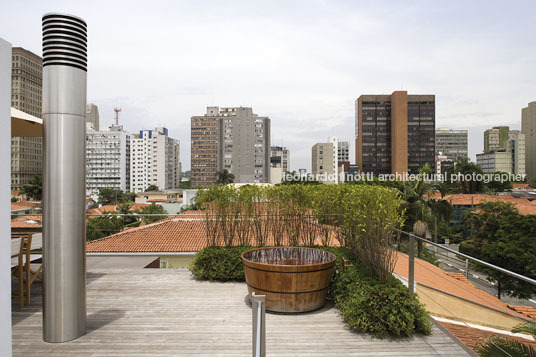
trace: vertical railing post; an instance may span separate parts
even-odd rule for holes
[[[465,277],[468,278],[469,261],[466,257],[465,262]]]
[[[252,355],[254,357],[266,357],[265,346],[265,295],[256,295],[253,291],[251,295],[252,311]]]
[[[414,291],[414,268],[415,252],[414,245],[415,241],[413,235],[409,233],[409,247],[408,251],[409,259],[409,264],[408,283],[408,287],[410,295],[413,295]]]

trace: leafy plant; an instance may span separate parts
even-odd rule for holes
[[[245,279],[240,255],[245,251],[252,247],[235,246],[233,247],[208,247],[198,252],[195,256],[189,267],[190,270],[197,279],[207,280],[228,281],[244,281]]]
[[[30,183],[24,185],[21,190],[21,193],[25,195],[32,200],[41,200],[42,198],[42,176],[39,175],[35,175],[30,182]]]

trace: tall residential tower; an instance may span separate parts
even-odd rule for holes
[[[207,107],[207,113],[202,116],[192,116],[191,121],[192,149],[191,167],[191,175],[192,185],[199,186],[207,186],[216,183],[216,173],[223,170],[227,170],[234,175],[236,183],[270,183],[270,119],[266,117],[261,117],[253,113],[252,108],[244,107],[230,107],[226,108],[212,107]]]

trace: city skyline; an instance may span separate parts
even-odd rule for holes
[[[100,6],[56,2],[52,4],[30,2],[23,4],[7,3],[2,20],[2,35],[14,44],[41,55],[40,16],[51,10],[83,14],[88,21],[105,25],[94,27],[89,38],[88,103],[98,104],[103,126],[113,124],[113,106],[123,107],[122,119],[126,131],[135,132],[141,128],[164,126],[183,143],[181,157],[184,172],[190,168],[190,117],[211,105],[252,107],[272,119],[272,145],[288,146],[293,156],[291,169],[310,168],[310,147],[328,134],[350,142],[350,161],[355,163],[353,141],[354,101],[364,93],[390,93],[401,88],[411,93],[432,93],[436,95],[436,126],[469,130],[469,156],[474,162],[476,154],[483,151],[482,132],[491,126],[509,125],[512,129],[520,129],[521,109],[536,99],[534,93],[535,75],[531,70],[536,50],[529,47],[534,4],[525,2],[506,7],[488,2],[436,4],[432,10],[423,2],[412,5],[391,3],[379,5],[371,3],[311,2],[256,4],[237,2],[230,4],[182,2],[131,6],[125,2]],[[19,16],[7,17],[10,13],[24,14],[27,31],[18,31]]]

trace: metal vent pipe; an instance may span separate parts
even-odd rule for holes
[[[43,41],[43,113],[44,141],[43,208],[43,339],[47,342],[66,342],[86,334],[85,217],[85,126],[87,59],[87,27],[85,21],[75,16],[50,12],[42,17]]]

